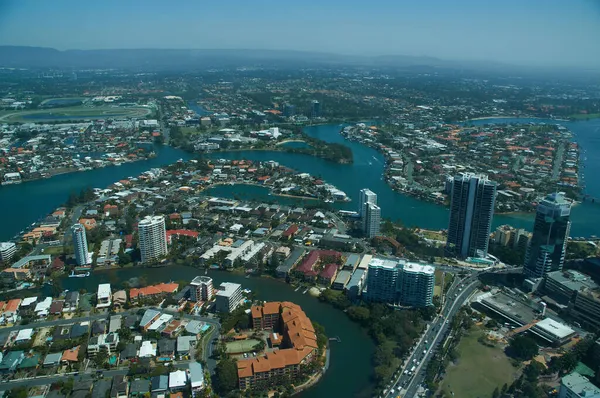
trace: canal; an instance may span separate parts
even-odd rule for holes
[[[372,390],[371,377],[372,373],[371,358],[375,347],[367,333],[356,324],[350,321],[344,313],[327,304],[322,303],[308,294],[302,294],[303,289],[296,292],[288,285],[278,280],[266,278],[247,278],[224,271],[209,271],[208,276],[212,277],[215,287],[225,281],[238,283],[254,292],[259,299],[269,301],[291,301],[301,306],[309,318],[325,327],[327,335],[331,337],[340,336],[341,343],[331,341],[331,358],[330,367],[321,381],[299,396],[305,397],[370,397]],[[86,278],[63,278],[61,282],[64,289],[75,290],[85,289],[90,292],[95,292],[99,283],[110,283],[113,290],[122,286],[123,282],[151,284],[162,282],[183,280],[188,281],[199,275],[203,275],[204,271],[189,267],[173,266],[171,267],[148,269],[128,268],[97,272]]]

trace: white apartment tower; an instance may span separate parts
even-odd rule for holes
[[[75,259],[78,266],[86,265],[91,263],[91,256],[88,250],[85,227],[81,224],[77,223],[72,226],[71,229],[74,248]]]
[[[375,204],[366,202],[364,206],[363,217],[363,230],[366,237],[371,238],[378,236],[380,232],[381,212],[380,207]]]
[[[363,189],[361,189],[359,193],[359,206],[358,211],[361,218],[362,219],[364,212],[363,214],[365,204],[368,203],[377,204],[377,196],[374,192],[367,188]]]
[[[165,221],[163,216],[147,216],[138,223],[139,244],[141,255],[141,261],[144,263],[154,260],[159,259],[168,253]]]
[[[16,244],[13,242],[0,242],[0,261],[5,262],[6,262],[12,258],[16,252]]]
[[[200,301],[209,301],[213,296],[214,291],[212,278],[205,276],[197,276],[190,282],[191,288],[191,296],[190,294],[191,301],[197,302]]]

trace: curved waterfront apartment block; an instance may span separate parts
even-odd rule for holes
[[[73,241],[75,259],[78,266],[86,265],[91,263],[91,257],[88,251],[88,247],[87,243],[85,227],[81,224],[77,223],[72,226],[71,229]]]
[[[453,178],[452,182],[450,214],[446,251],[450,254],[460,258],[473,257],[486,257],[488,250],[489,238],[495,203],[496,191],[497,187],[495,182],[490,181],[487,176],[470,173],[460,173]]]
[[[138,225],[139,243],[142,263],[159,259],[167,254],[167,240],[164,216],[146,216]]]
[[[365,298],[371,302],[382,302],[400,306],[423,307],[429,306],[433,304],[433,298],[435,278],[435,267],[430,265],[414,263],[403,260],[394,260],[388,259],[374,258],[370,261],[368,269]]]
[[[571,202],[565,198],[564,193],[554,193],[549,195],[542,201],[538,204],[531,241],[526,252],[524,267],[524,274],[531,278],[540,278],[549,272],[562,270],[564,264],[567,241],[570,231],[571,222],[570,221]]]

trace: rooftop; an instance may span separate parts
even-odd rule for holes
[[[549,318],[547,318],[535,324],[535,327],[541,329],[546,332],[560,339],[563,339],[575,333],[575,331],[566,325]]]
[[[224,283],[221,283],[220,287],[216,294],[218,296],[230,297],[239,289],[241,289],[241,285],[236,283],[226,282],[222,282]]]
[[[591,383],[587,378],[576,372],[570,374],[563,377],[561,381],[561,385],[563,385],[580,396],[581,397],[585,397],[596,398],[600,397],[600,389]]]

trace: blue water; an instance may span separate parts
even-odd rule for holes
[[[15,185],[0,186],[0,207],[3,211],[3,221],[0,228],[0,241],[9,239],[35,221],[49,213],[65,202],[71,192],[78,192],[87,187],[98,188],[104,188],[120,179],[138,175],[154,167],[158,167],[175,162],[181,158],[188,160],[194,158],[194,155],[168,146],[156,146],[154,150],[158,157],[125,164],[121,166],[111,166],[84,172],[79,172],[60,175],[47,179],[38,180]]]
[[[187,104],[189,109],[193,110],[194,111],[200,116],[208,116],[212,114],[212,112],[210,112],[205,109],[199,105],[194,101],[189,101]]]
[[[273,160],[296,170],[318,176],[335,185],[352,198],[352,202],[333,205],[346,210],[356,210],[359,189],[369,188],[378,194],[378,202],[382,208],[382,216],[401,221],[406,225],[438,229],[447,228],[448,216],[448,209],[442,206],[416,199],[393,191],[383,179],[384,160],[382,155],[374,149],[355,142],[347,141],[339,134],[342,125],[322,125],[308,127],[304,130],[307,134],[325,141],[343,143],[352,149],[354,157],[354,164],[337,164],[306,155],[275,152],[241,151],[212,154],[213,158],[237,159],[241,158],[258,161]],[[600,159],[600,144],[594,144],[600,125],[600,119],[588,122],[562,123],[576,134],[576,138],[587,151],[586,173],[590,175],[590,170],[600,170],[600,165],[594,164],[591,158]],[[600,235],[600,205],[587,202],[573,207],[571,236],[581,236]],[[493,222],[494,229],[497,225],[508,224],[528,230],[532,230],[533,214],[511,214],[509,215],[495,215]],[[600,189],[592,191],[597,185],[588,184],[588,193],[600,196]],[[229,189],[221,187],[210,193],[225,196]],[[261,190],[257,198],[264,201],[267,190]],[[472,122],[482,124],[494,122],[489,120]],[[510,119],[497,119],[506,122]],[[524,124],[530,120],[523,120]]]
[[[359,190],[366,187],[376,192],[382,209],[382,216],[402,221],[405,225],[439,229],[447,227],[448,211],[445,207],[415,199],[393,191],[382,178],[384,163],[383,156],[375,150],[355,142],[346,141],[339,133],[342,125],[324,125],[305,128],[306,133],[326,141],[343,143],[352,149],[355,163],[342,165],[305,155],[279,152],[253,151],[239,151],[211,154],[212,158],[239,159],[243,158],[259,161],[273,160],[298,171],[321,177],[347,193],[354,201],[346,203],[334,203],[332,207],[349,210],[356,210]],[[156,147],[157,158],[79,173],[66,174],[38,181],[0,187],[0,205],[5,215],[0,232],[0,240],[8,239],[30,224],[65,202],[70,192],[77,192],[86,187],[105,187],[120,179],[137,175],[151,168],[175,162],[178,158],[191,159],[194,155],[169,147]],[[600,171],[600,118],[591,121],[569,122],[560,123],[573,130],[577,142],[584,148],[584,168],[588,194],[600,198],[600,179],[589,177]],[[600,204],[585,202],[573,208],[571,236],[581,236],[600,235]],[[268,195],[268,190],[262,187],[248,186],[243,188],[232,186],[220,186],[208,191],[211,195],[227,197],[238,196],[242,199],[268,201],[290,204],[300,203],[295,199]],[[493,225],[507,224],[531,230],[533,221],[532,214],[516,214],[512,215],[495,215]],[[478,124],[490,123],[495,120],[473,121]],[[510,122],[510,119],[498,119],[498,122]]]

